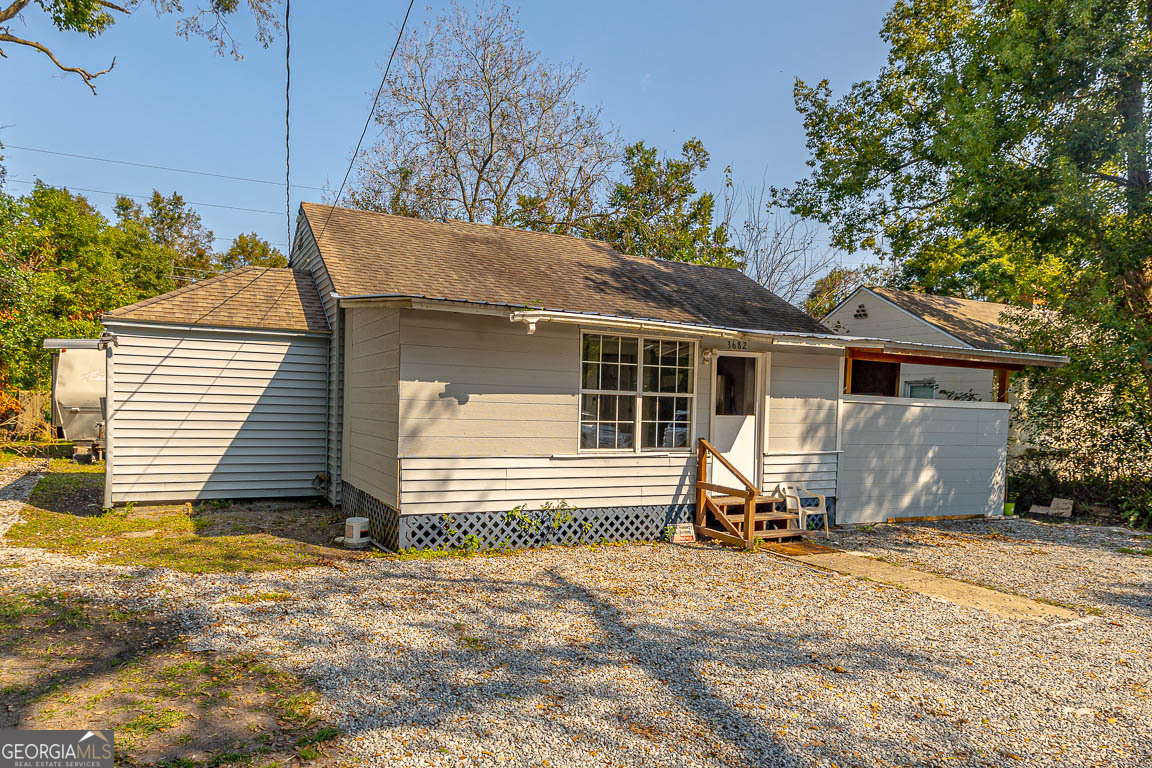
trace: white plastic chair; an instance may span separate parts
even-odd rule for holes
[[[797,514],[800,529],[807,531],[807,516],[814,514],[820,514],[823,518],[823,525],[826,539],[830,538],[829,517],[826,504],[826,496],[809,492],[802,486],[792,483],[781,483],[776,486],[775,495],[784,497],[785,511]],[[800,499],[815,498],[819,502],[817,506],[803,506]]]

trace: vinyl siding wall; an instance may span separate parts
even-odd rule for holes
[[[354,486],[393,507],[398,507],[398,392],[400,345],[399,310],[359,307],[344,310],[345,339],[346,343],[344,405],[347,421],[343,429],[344,451],[344,478]]]
[[[510,324],[506,317],[404,310],[400,314],[401,337],[399,450],[401,467],[401,513],[503,512],[522,504],[532,508],[562,500],[581,508],[686,503],[693,502],[694,454],[579,454],[580,328],[570,325],[541,323],[531,336],[522,324]],[[707,434],[708,368],[698,367],[697,434]]]
[[[343,413],[342,399],[338,395],[343,392],[343,334],[340,327],[341,313],[333,296],[334,287],[322,258],[307,219],[299,214],[290,262],[292,267],[310,272],[318,290],[332,334],[332,340],[329,346],[328,389],[333,395],[328,402],[327,413],[327,474],[329,478],[327,497],[331,504],[340,504],[340,496]]]
[[[863,291],[829,315],[825,322],[830,328],[852,335],[911,342],[964,347],[970,346],[876,296]],[[899,395],[903,395],[905,382],[934,380],[940,389],[961,393],[973,392],[980,400],[995,401],[995,378],[992,371],[950,367],[901,364]],[[853,316],[862,303],[867,309],[867,317],[858,319]]]
[[[838,441],[837,436],[840,380],[843,357],[838,353],[802,353],[777,351],[771,354],[768,407],[767,433],[761,487],[770,492],[778,483],[797,482],[811,492],[832,496],[837,494]]]
[[[839,471],[838,522],[855,523],[882,521],[890,517],[979,514],[994,514],[1000,510],[1004,497],[1006,443],[1009,412],[1007,404],[896,399],[846,395],[843,401],[842,448]]]
[[[112,359],[113,375],[111,490],[113,502],[314,495],[313,478],[325,469],[328,341],[326,337],[267,333],[242,333],[202,328],[164,329],[109,323],[118,340]]]

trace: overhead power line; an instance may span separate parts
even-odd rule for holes
[[[4,149],[9,150],[13,149],[57,156],[73,158],[159,170],[246,182],[280,186],[283,182],[228,175],[218,173],[170,167],[152,164],[129,161],[35,148],[10,144],[5,144]],[[291,185],[296,188],[320,191],[327,191],[324,187],[301,185]]]
[[[402,38],[414,1],[410,0],[395,43],[390,55],[371,109],[369,112],[355,149],[351,157],[339,189],[317,238],[317,243],[322,238],[328,222],[335,208],[339,203],[344,188],[351,170],[359,154],[360,149],[367,130],[374,116],[380,98],[394,57]]]
[[[256,209],[218,204],[191,202],[185,201],[188,206],[217,208],[247,212],[269,214],[279,216],[281,212],[261,209]],[[60,185],[64,188],[71,190],[90,193],[111,195],[143,200],[150,200],[152,195],[136,195],[124,193],[78,187],[67,185]],[[35,181],[10,178],[6,181],[34,186]]]
[[[285,159],[286,163],[285,174],[285,208],[287,238],[290,243],[292,239],[291,214],[290,154],[290,90],[291,80],[290,57],[291,44],[290,31],[290,0],[285,0],[285,32],[286,44],[285,59],[286,75],[285,98]]]

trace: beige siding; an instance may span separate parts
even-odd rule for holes
[[[314,495],[313,479],[325,469],[325,416],[327,401],[327,338],[285,334],[149,328],[127,324],[108,324],[118,338],[113,358],[113,379],[111,497],[116,502],[131,501]]]
[[[608,456],[596,455],[558,457],[536,456],[508,457],[408,458],[401,459],[403,477],[401,507],[404,514],[432,513],[504,512],[521,505],[533,510],[546,503],[564,501],[577,508],[586,508],[693,503],[694,459],[686,455],[649,454]]]
[[[871,293],[860,291],[857,295],[829,315],[824,324],[837,331],[853,335],[910,342],[965,347],[969,345]],[[972,392],[981,400],[995,400],[994,376],[992,371],[940,366],[906,365],[901,366],[899,395],[903,395],[905,382],[931,380],[942,390],[960,393]],[[855,314],[862,303],[868,312],[866,318],[854,318]]]
[[[839,473],[838,522],[856,523],[878,521],[893,517],[971,514],[993,514],[1000,510],[1004,495],[1005,460],[1009,410],[1001,403],[968,403],[846,396],[843,402],[843,431]]]
[[[809,492],[830,496],[837,496],[838,455],[835,451],[823,453],[795,454],[768,454],[764,456],[763,469],[762,489],[770,493],[778,483],[797,483]]]
[[[358,307],[344,311],[346,349],[344,411],[346,422],[343,429],[344,481],[394,507],[398,506],[398,469],[397,460],[399,415],[398,388],[400,365],[400,314],[398,310]]]
[[[339,504],[340,497],[343,414],[342,410],[343,374],[343,335],[340,325],[340,312],[333,294],[334,287],[307,220],[303,215],[299,215],[290,260],[292,268],[309,271],[312,275],[321,298],[332,334],[332,340],[329,346],[328,389],[332,394],[327,407],[327,474],[330,479],[327,496],[330,503]]]
[[[839,354],[787,352],[776,351],[771,354],[769,389],[766,452],[770,454],[788,453],[803,455],[837,450],[837,405],[842,358]]]

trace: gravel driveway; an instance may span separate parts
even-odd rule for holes
[[[1152,557],[1121,552],[1121,548],[1138,550],[1152,548],[1152,537],[1123,530],[1072,524],[1058,525],[1011,518],[996,520],[979,520],[880,526],[836,531],[833,545],[893,562],[1029,597],[1075,606],[1109,617],[1138,616],[1152,620]]]
[[[48,585],[126,607],[148,607],[173,614],[191,636],[190,647],[263,653],[270,663],[311,679],[323,696],[322,708],[345,729],[343,754],[362,765],[669,766],[1145,766],[1151,763],[1152,621],[1136,595],[1107,603],[1108,615],[1063,623],[1016,622],[875,583],[815,570],[763,554],[738,553],[718,546],[633,546],[537,550],[504,557],[426,560],[378,559],[296,571],[196,576],[165,570],[111,566],[32,549],[0,547],[0,589],[33,590]],[[1110,558],[1111,538],[1023,527],[1008,540],[933,549],[935,566],[976,559],[993,572],[1012,573],[1014,586],[1058,594],[1070,580],[1051,560],[1073,556],[1071,574],[1094,567],[1080,557]],[[1096,590],[1146,591],[1150,559],[1128,556]],[[894,551],[902,533],[841,535],[878,549],[885,540]],[[280,591],[292,596],[283,602],[237,602],[237,595]],[[974,535],[975,526],[940,526],[938,534]],[[1024,546],[1055,551],[1050,558],[1017,556]]]

